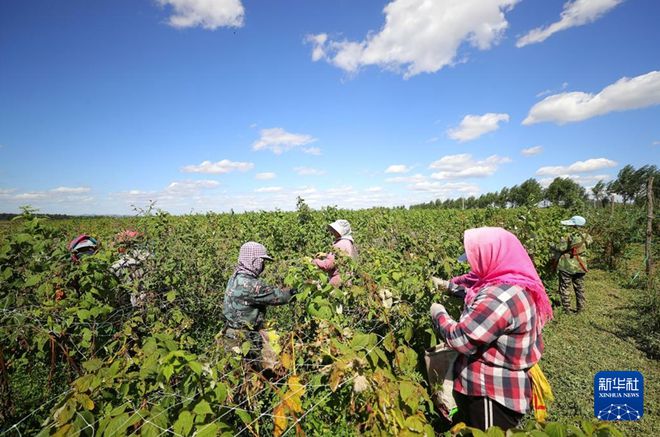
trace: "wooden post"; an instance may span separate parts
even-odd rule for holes
[[[650,175],[647,185],[647,218],[646,241],[645,246],[646,266],[647,284],[650,291],[653,285],[653,248],[652,244],[653,226],[653,185],[654,177]]]

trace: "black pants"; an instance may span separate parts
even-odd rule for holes
[[[507,408],[500,404],[486,397],[468,396],[454,391],[453,394],[457,404],[458,411],[452,419],[453,423],[463,422],[468,426],[480,429],[485,430],[493,426],[497,426],[504,430],[517,427],[524,415]]]

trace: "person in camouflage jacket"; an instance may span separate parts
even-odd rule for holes
[[[570,312],[570,302],[569,289],[572,283],[576,296],[576,312],[580,312],[584,309],[586,300],[584,292],[584,279],[585,275],[588,271],[586,260],[586,251],[588,247],[593,241],[591,236],[580,229],[586,224],[586,220],[580,216],[575,216],[570,219],[561,222],[562,225],[569,227],[570,231],[561,239],[560,243],[554,246],[556,267],[558,272],[559,280],[559,291],[563,308],[566,312]]]
[[[258,360],[261,354],[264,332],[262,331],[267,307],[271,305],[281,305],[289,303],[295,293],[293,290],[286,290],[268,285],[259,278],[264,269],[266,260],[272,260],[264,246],[255,242],[247,242],[241,246],[237,266],[227,285],[225,292],[223,313],[226,320],[224,335],[227,349],[237,352],[245,341],[250,341],[251,349],[247,357],[254,360]]]

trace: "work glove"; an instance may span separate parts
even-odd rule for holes
[[[434,322],[437,320],[437,316],[442,313],[446,313],[445,307],[442,305],[437,303],[433,303],[430,308],[430,315]]]
[[[432,276],[431,279],[432,282],[436,288],[441,290],[444,291],[448,289],[450,284],[451,283],[447,280]]]

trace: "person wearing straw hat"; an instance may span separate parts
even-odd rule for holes
[[[333,247],[343,254],[353,259],[357,259],[358,253],[352,234],[351,224],[346,220],[340,219],[333,222],[328,225],[328,230],[334,237]],[[328,273],[329,283],[337,287],[342,283],[341,277],[336,265],[336,254],[332,253],[319,255],[311,261],[312,263],[324,271]]]
[[[567,220],[560,221],[562,225],[568,227],[569,231],[562,238],[559,244],[553,246],[555,253],[555,264],[559,279],[559,291],[561,298],[561,303],[564,311],[570,312],[570,300],[569,289],[572,283],[576,298],[576,312],[578,313],[584,310],[586,300],[584,290],[584,278],[588,270],[585,257],[587,248],[593,241],[591,236],[582,230],[586,223],[586,219],[576,215]]]
[[[266,284],[259,277],[264,270],[266,261],[272,261],[265,247],[261,244],[251,241],[242,245],[239,251],[238,262],[233,274],[228,282],[225,292],[223,314],[226,322],[223,334],[226,340],[227,348],[237,352],[245,341],[249,341],[252,345],[247,357],[256,361],[261,354],[265,332],[263,331],[267,306],[288,304],[291,300],[296,290],[281,289]]]
[[[474,280],[466,290],[464,308],[459,320],[455,321],[441,304],[433,303],[430,312],[434,329],[447,345],[459,353],[453,368],[454,381],[453,394],[458,410],[452,420],[456,423],[463,422],[467,425],[484,430],[492,426],[498,426],[505,430],[516,427],[532,405],[532,382],[527,371],[540,360],[543,351],[542,328],[553,317],[552,308],[544,287],[527,252],[515,235],[501,228],[485,227],[464,231],[464,244]]]

